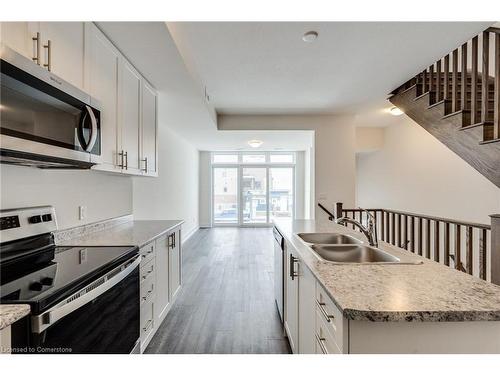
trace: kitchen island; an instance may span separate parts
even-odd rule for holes
[[[285,239],[285,328],[292,341],[291,345],[295,352],[315,352],[315,345],[325,353],[325,336],[336,345],[332,351],[346,353],[500,353],[500,287],[383,242],[379,242],[379,248],[401,260],[401,264],[340,264],[321,260],[306,243],[296,233],[339,233],[349,235],[366,243],[366,238],[361,233],[329,221],[297,220],[276,219],[275,226]],[[288,303],[296,298],[290,292],[297,294],[297,319],[294,312],[295,306]],[[293,310],[288,315],[289,320],[297,320],[287,322],[287,306]],[[315,324],[307,323],[306,319],[313,320]],[[315,333],[307,334],[312,328]],[[292,273],[298,274],[292,280]]]

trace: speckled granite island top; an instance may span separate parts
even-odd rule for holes
[[[30,306],[26,304],[4,304],[0,306],[0,330],[11,325],[20,319],[26,316],[30,313]]]
[[[381,322],[390,321],[426,321],[430,322],[445,321],[500,321],[500,286],[495,285],[440,264],[380,241],[379,248],[400,258],[402,262],[424,261],[422,264],[387,264],[383,265],[337,264],[319,260],[308,246],[302,242],[296,234],[301,232],[346,233],[367,243],[366,238],[360,233],[329,221],[297,220],[277,219],[274,223],[286,239],[297,251],[306,265],[343,313],[344,317],[350,320],[365,320]]]
[[[149,242],[182,224],[185,221],[179,220],[131,220],[124,223],[82,235],[73,237],[58,241],[58,246],[136,246],[141,247]]]

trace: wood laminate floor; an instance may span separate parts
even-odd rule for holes
[[[182,265],[183,287],[173,306],[148,346],[146,353],[280,353],[290,353],[289,345],[283,334],[274,299],[273,235],[270,228],[214,228],[200,230],[183,245],[183,261]]]

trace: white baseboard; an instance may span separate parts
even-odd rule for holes
[[[183,244],[192,236],[201,228],[197,226],[195,227],[193,227],[191,231],[190,231],[185,234],[183,232],[182,236],[182,239],[181,244]]]

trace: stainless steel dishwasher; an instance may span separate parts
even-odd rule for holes
[[[282,235],[276,227],[273,228],[274,244],[274,252],[275,286],[275,299],[281,322],[283,323],[284,299],[284,286],[283,282],[284,266],[284,239]]]

